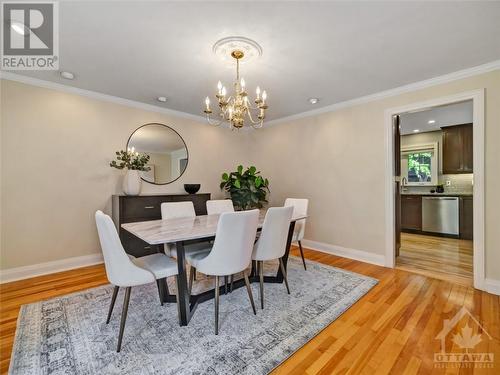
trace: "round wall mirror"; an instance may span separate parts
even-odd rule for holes
[[[157,123],[150,123],[142,126],[135,130],[131,135],[127,143],[127,148],[134,147],[137,152],[146,154],[151,157],[147,166],[151,169],[140,173],[143,180],[150,183],[159,185],[171,183],[179,178],[184,172],[188,163],[188,151],[185,143],[181,136],[173,129],[165,125]]]

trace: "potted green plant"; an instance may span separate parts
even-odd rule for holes
[[[150,159],[150,156],[146,154],[141,154],[135,151],[134,147],[126,149],[128,151],[121,150],[116,152],[116,160],[111,161],[110,166],[117,169],[127,169],[127,172],[123,180],[123,190],[126,195],[139,195],[141,188],[141,177],[139,173],[141,171],[148,171],[151,169],[147,165]]]
[[[243,165],[239,165],[236,171],[222,174],[222,180],[220,184],[221,190],[224,190],[229,193],[234,205],[237,210],[246,210],[263,207],[264,203],[267,203],[266,197],[269,190],[269,182],[267,178],[263,178],[254,165],[244,170]]]

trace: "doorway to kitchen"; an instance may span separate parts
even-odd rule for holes
[[[483,194],[484,150],[484,99],[482,89],[449,97],[389,110],[385,113],[388,127],[388,159],[387,168],[391,173],[387,189],[386,213],[388,218],[386,265],[463,285],[472,285],[479,289],[484,289],[484,198]]]
[[[396,252],[396,267],[401,269],[455,282],[466,285],[472,285],[473,279],[473,101],[469,100],[463,102],[434,107],[423,110],[399,114],[400,140],[399,144],[400,170],[400,245]]]

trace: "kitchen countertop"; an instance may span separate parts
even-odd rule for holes
[[[454,197],[469,196],[473,196],[473,193],[467,192],[448,192],[440,193],[420,192],[401,192],[401,195],[409,195],[430,196],[450,196]]]

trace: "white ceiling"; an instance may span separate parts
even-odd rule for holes
[[[423,111],[412,113],[408,113],[400,115],[401,135],[413,134],[415,129],[420,131],[418,132],[426,132],[439,130],[443,127],[460,124],[473,123],[473,104],[472,100],[444,106],[436,107]],[[428,124],[432,119],[435,123]]]
[[[242,73],[251,92],[258,85],[269,92],[268,119],[275,119],[374,93],[500,59],[500,2],[212,2],[169,2],[65,1],[60,3],[60,69],[76,73],[75,81],[64,80],[55,72],[16,72],[26,75],[202,116],[204,96],[215,93],[216,83],[220,78],[229,87],[234,74],[233,67],[224,66],[212,53],[212,45],[220,38],[235,35],[242,35],[256,40],[263,48],[263,57],[242,67]],[[313,106],[307,101],[311,97],[320,97],[320,102]],[[157,96],[166,96],[169,100],[164,104],[156,101]]]

